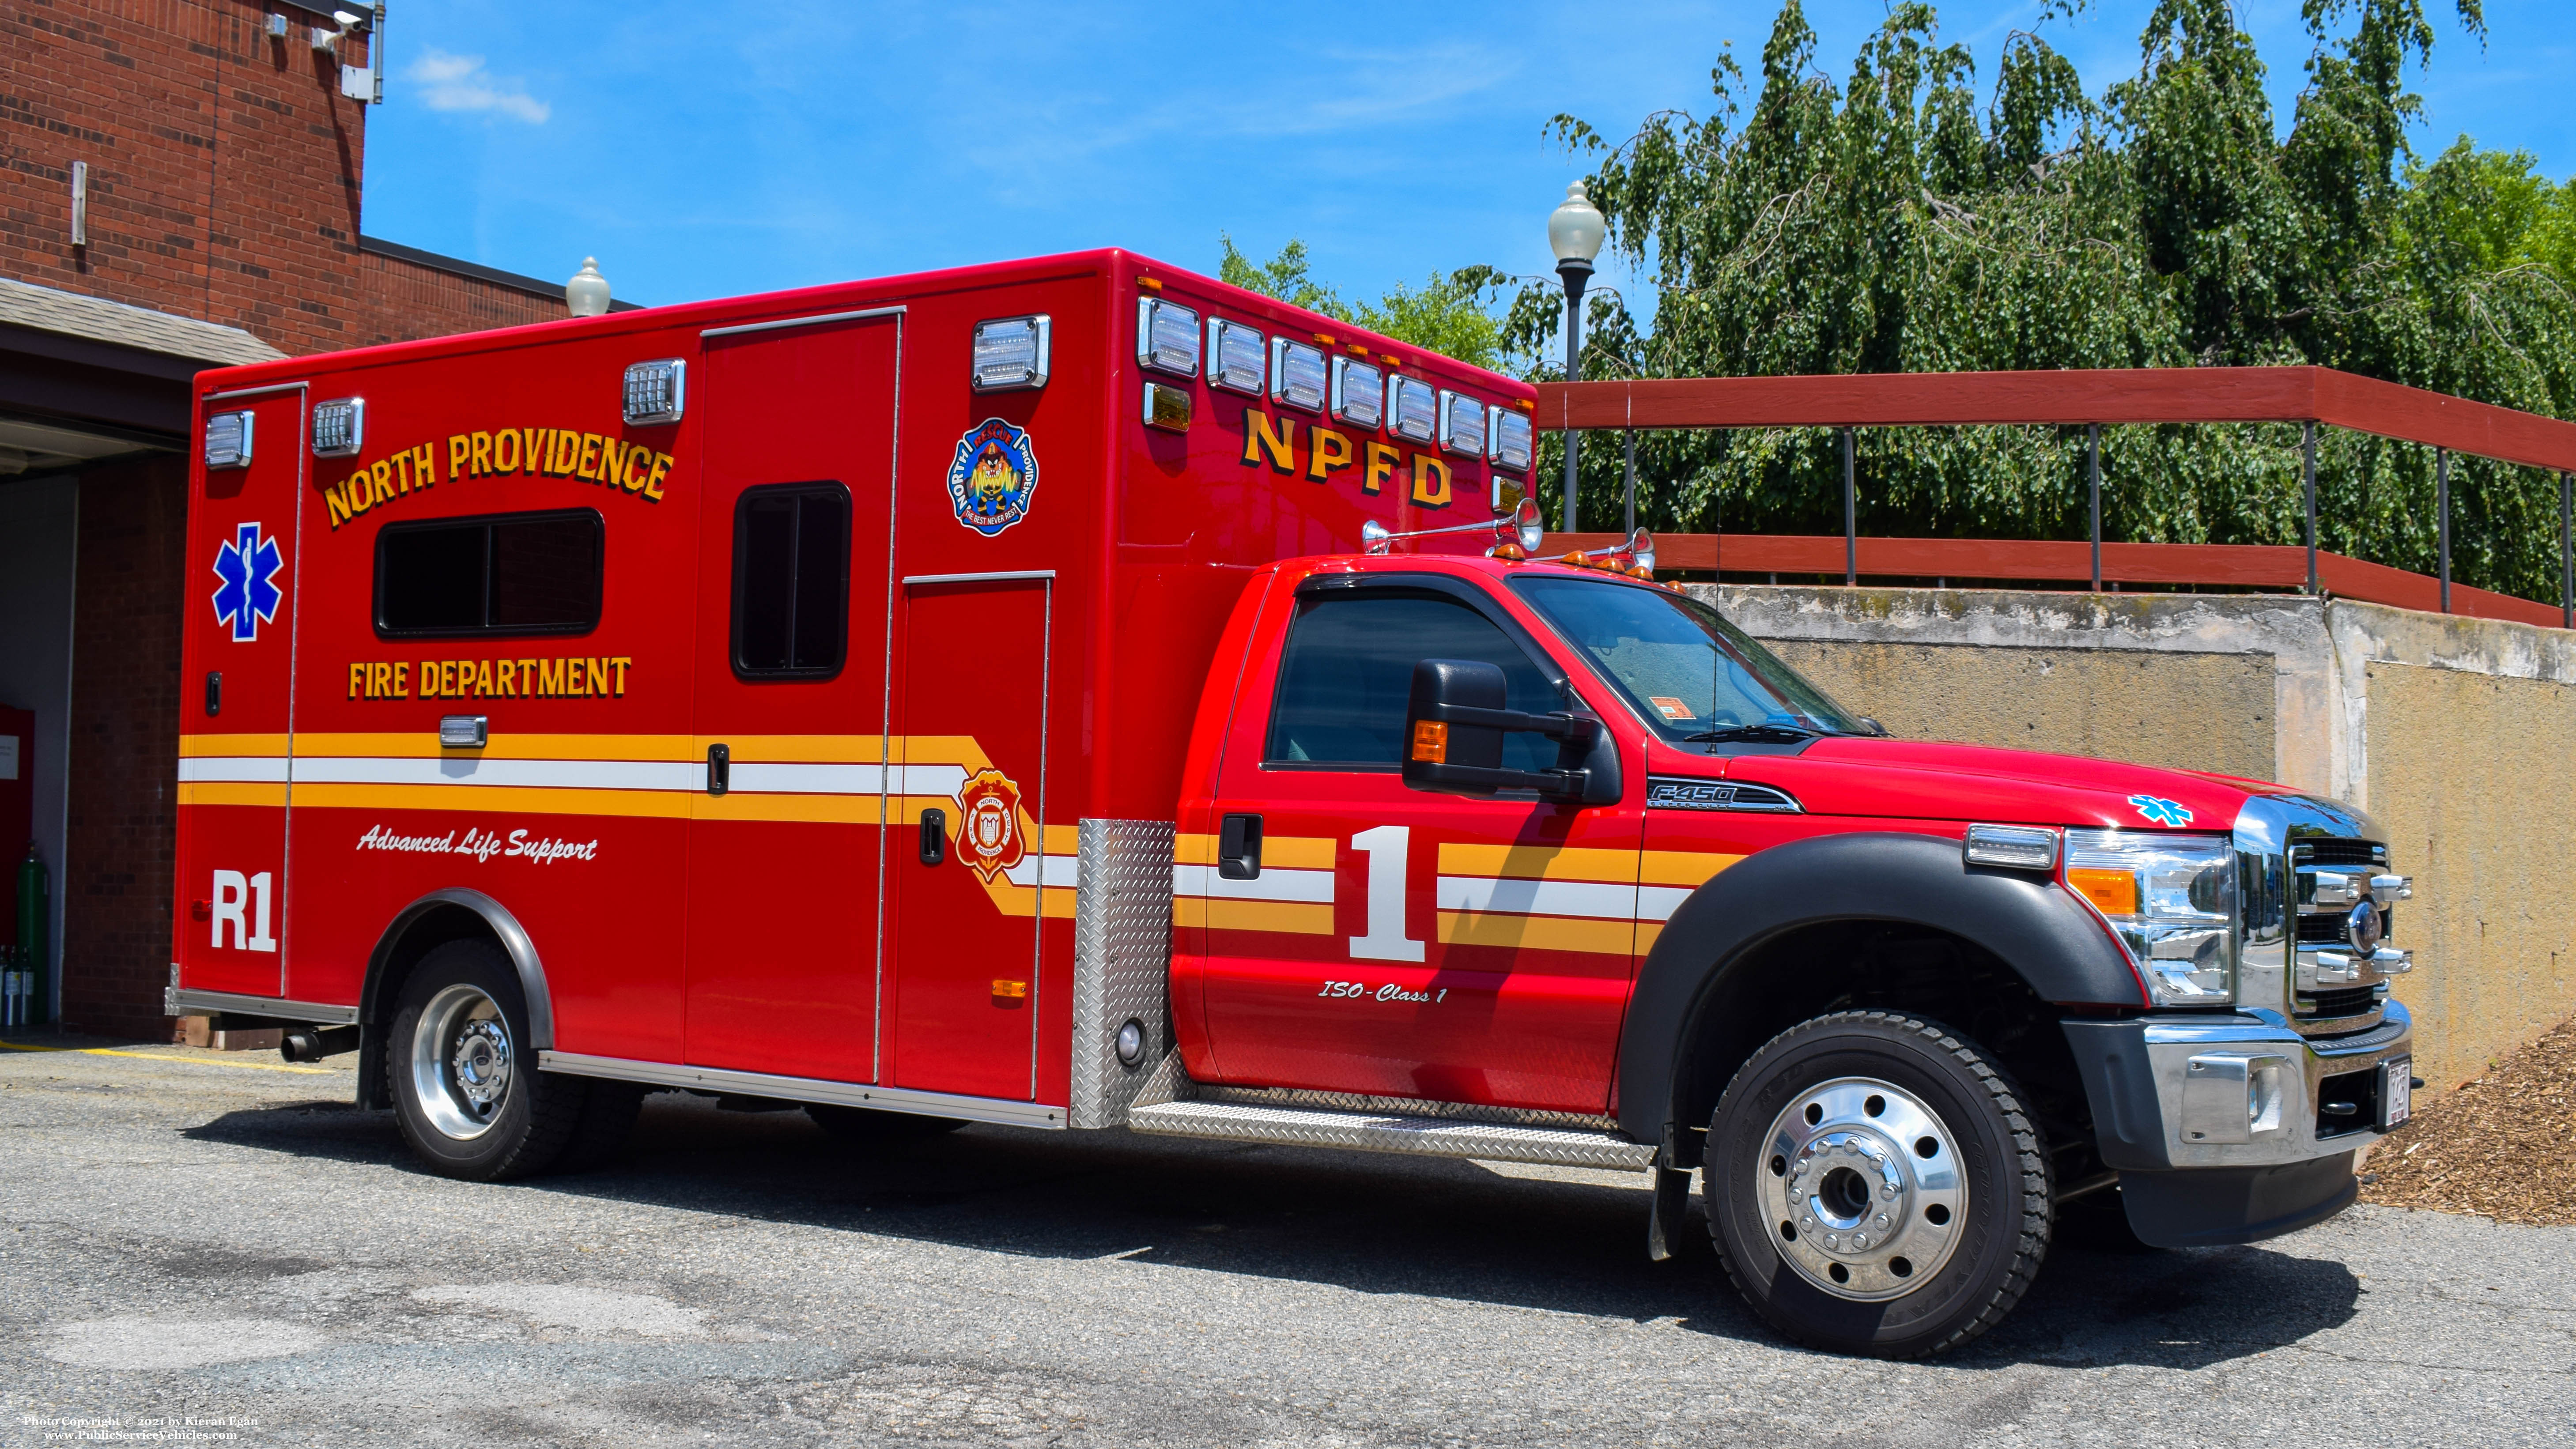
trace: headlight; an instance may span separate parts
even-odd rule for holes
[[[2232,844],[2226,837],[2179,836],[2106,830],[2069,830],[2066,835],[2065,876],[2066,884],[2105,916],[2147,983],[2156,1006],[2216,1006],[2232,1001],[2234,968],[2235,871]]]

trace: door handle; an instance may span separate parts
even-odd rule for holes
[[[215,716],[220,714],[222,695],[222,673],[218,670],[208,672],[205,680],[204,703],[204,711],[207,716]]]
[[[715,743],[708,746],[707,761],[706,792],[712,796],[721,796],[727,793],[729,786],[729,747],[723,743]]]
[[[1229,814],[1222,818],[1219,845],[1219,874],[1222,879],[1245,880],[1258,878],[1261,870],[1262,818],[1259,814]]]
[[[945,853],[945,817],[942,809],[928,808],[923,811],[919,823],[918,856],[924,866],[937,866],[943,862]]]

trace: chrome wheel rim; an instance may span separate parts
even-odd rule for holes
[[[1884,1080],[1848,1076],[1799,1092],[1774,1120],[1765,1136],[1754,1176],[1774,1244],[1791,1268],[1827,1294],[1852,1301],[1886,1301],[1915,1292],[1935,1278],[1958,1244],[1969,1203],[1955,1132],[1917,1096]]]
[[[415,1097],[433,1127],[449,1139],[470,1141],[489,1130],[506,1104],[516,1070],[515,1051],[507,1020],[496,1001],[477,986],[458,984],[443,988],[423,1007],[411,1042],[410,1068]]]

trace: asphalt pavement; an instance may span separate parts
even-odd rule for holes
[[[1663,1265],[1646,1261],[1641,1176],[983,1127],[878,1154],[845,1148],[794,1113],[733,1112],[677,1094],[650,1097],[628,1156],[605,1170],[499,1187],[449,1182],[414,1166],[388,1114],[352,1110],[350,1057],[298,1071],[265,1057],[139,1046],[122,1053],[0,1050],[0,1442],[652,1445],[1028,1444],[1318,1446],[1474,1444],[1957,1444],[2566,1445],[2576,1441],[2576,1230],[2372,1207],[2259,1247],[2155,1253],[2062,1243],[2003,1328],[1946,1359],[1900,1366],[1807,1353],[1778,1341],[1736,1301],[1704,1244]]]

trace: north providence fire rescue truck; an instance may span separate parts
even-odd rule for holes
[[[2355,1154],[2408,1113],[2410,1019],[2386,988],[2410,957],[2382,941],[2406,886],[2362,813],[2257,781],[1889,737],[1806,682],[1704,603],[1653,579],[1645,539],[1600,557],[1537,559],[1532,387],[1127,253],[1103,251],[408,343],[201,374],[186,638],[172,1011],[291,1026],[291,1057],[358,1051],[360,1105],[387,1107],[435,1171],[492,1180],[593,1160],[616,1144],[653,1088],[798,1102],[829,1130],[870,1142],[979,1122],[1636,1169],[1652,1184],[1649,1250],[1667,1251],[1699,1168],[1712,1240],[1736,1286],[1777,1326],[1814,1345],[1901,1356],[1957,1344],[2007,1313],[2040,1263],[2059,1213],[2113,1207],[2150,1244],[2244,1243],[2317,1222],[2353,1200]]]

